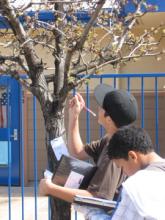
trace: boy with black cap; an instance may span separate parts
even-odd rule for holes
[[[87,190],[76,189],[72,189],[55,185],[49,180],[43,179],[40,183],[40,191],[41,195],[51,195],[67,201],[72,202],[75,195],[94,196],[102,198],[110,199],[114,199],[115,194],[117,189],[121,184],[124,179],[124,176],[121,169],[117,168],[115,164],[108,158],[107,151],[107,147],[110,139],[113,134],[117,131],[119,127],[130,124],[136,120],[137,116],[137,104],[136,100],[133,95],[123,90],[119,90],[105,84],[101,84],[96,87],[94,91],[94,95],[99,106],[98,115],[98,123],[102,125],[106,131],[106,135],[101,139],[97,141],[84,145],[82,142],[79,131],[79,117],[81,110],[85,107],[85,103],[81,95],[77,94],[70,100],[69,109],[69,118],[68,141],[68,146],[70,154],[75,157],[79,159],[83,160],[91,158],[93,159],[98,168],[96,172],[89,185]]]

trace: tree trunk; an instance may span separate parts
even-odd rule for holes
[[[58,109],[54,115],[53,113],[53,117],[49,115],[48,117],[48,114],[46,119],[45,117],[46,131],[47,131],[46,138],[46,144],[47,148],[48,162],[49,168],[51,172],[54,172],[57,167],[57,164],[58,162],[55,156],[51,145],[50,142],[52,140],[55,138],[62,136],[64,137],[65,133],[64,118],[64,109],[62,106],[62,110],[60,110]],[[71,204],[62,200],[58,199],[54,197],[50,197],[51,216],[51,220],[69,220],[71,215],[70,212],[70,210]]]
[[[50,199],[51,209],[51,220],[69,220],[71,217],[71,212],[70,214],[71,208],[70,210],[71,204],[66,202],[62,200],[51,197]]]

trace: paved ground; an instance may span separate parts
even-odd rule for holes
[[[12,187],[11,190],[11,220],[22,220],[22,199],[21,188],[19,187]],[[33,187],[25,187],[24,194],[24,220],[35,220],[35,206],[34,191]],[[9,220],[9,204],[8,191],[8,187],[0,187],[0,220]],[[37,220],[48,220],[48,201],[47,197],[38,197],[37,200]],[[78,220],[83,220],[82,216],[79,213],[78,218]],[[72,217],[72,220],[74,220],[74,217]]]
[[[12,187],[11,190],[11,220],[22,220],[22,203],[21,188],[19,187]],[[24,198],[24,220],[35,220],[35,206],[34,191],[32,187],[25,187]],[[0,220],[8,220],[9,218],[9,204],[8,191],[8,187],[0,187]],[[48,201],[46,197],[38,197],[37,200],[37,213],[38,220],[47,220],[48,218],[48,211],[47,213],[48,207]]]

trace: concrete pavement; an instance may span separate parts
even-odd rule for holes
[[[11,220],[22,220],[22,199],[21,188],[19,187],[12,187],[11,190]],[[35,220],[35,205],[34,192],[33,187],[25,187],[24,194],[24,200],[23,198],[24,206],[24,220]],[[8,191],[8,187],[0,187],[0,220],[9,220],[9,204]],[[38,220],[47,220],[48,218],[48,201],[47,197],[38,197],[37,200],[37,214]]]
[[[22,218],[22,198],[21,187],[11,187],[11,218],[10,220],[23,220],[21,219],[28,220],[36,220],[35,217],[35,205],[34,188],[32,187],[25,187],[24,190],[24,200],[23,198],[24,206],[24,218]],[[8,191],[8,187],[0,187],[0,220],[9,220],[9,205]],[[48,198],[46,197],[37,197],[37,220],[48,220]],[[82,215],[78,213],[77,218],[78,220],[82,220],[84,219]],[[75,220],[74,216],[75,216],[73,211],[72,214],[72,220]]]

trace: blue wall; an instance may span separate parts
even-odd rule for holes
[[[148,3],[154,4],[158,6],[159,8],[157,9],[161,12],[165,12],[165,0],[148,0]]]

